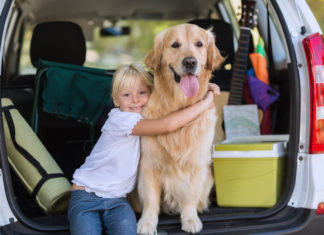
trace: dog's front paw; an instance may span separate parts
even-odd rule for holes
[[[154,235],[154,232],[156,228],[157,224],[157,222],[150,220],[146,220],[141,218],[137,224],[137,233],[140,235]]]
[[[196,233],[202,230],[203,225],[202,224],[202,223],[198,217],[194,218],[186,219],[182,220],[182,225],[181,229],[186,232],[189,233]]]

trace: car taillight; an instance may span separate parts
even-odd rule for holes
[[[316,213],[317,214],[324,214],[324,202],[320,202],[318,205],[318,207]]]
[[[317,33],[307,37],[303,40],[303,44],[305,52],[307,59],[309,75],[310,87],[310,134],[309,153],[324,153],[324,39],[322,34]]]

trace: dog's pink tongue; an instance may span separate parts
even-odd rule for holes
[[[197,77],[193,75],[184,75],[183,77],[182,75],[180,82],[180,86],[183,91],[188,98],[192,97],[197,93],[199,89],[199,85]]]

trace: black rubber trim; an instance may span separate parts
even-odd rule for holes
[[[203,230],[198,233],[202,235],[241,235],[259,235],[263,234],[272,235],[310,235],[322,235],[324,230],[324,215],[317,215],[315,210],[300,208],[287,207],[279,213],[279,214],[271,217],[258,220],[229,220],[204,223]],[[184,235],[188,234],[181,230],[181,225],[179,219],[178,224],[164,225],[159,224],[158,233],[169,235]]]
[[[286,171],[287,180],[285,181],[284,190],[283,194],[282,199],[278,204],[278,208],[284,208],[288,203],[290,199],[295,186],[296,181],[297,159],[299,149],[300,127],[300,105],[301,101],[300,99],[301,95],[300,90],[300,80],[297,61],[296,54],[293,43],[291,39],[290,31],[286,23],[283,15],[276,0],[270,0],[271,4],[275,10],[281,25],[286,41],[290,58],[290,64],[288,64],[288,70],[290,85],[289,83],[290,91],[290,118],[288,152],[288,160],[287,164]]]
[[[322,235],[324,230],[324,215],[317,215],[315,210],[288,207],[280,214],[284,215],[280,217],[275,216],[271,218],[260,221],[255,220],[243,221],[224,221],[205,223],[203,229],[199,234],[204,235],[245,235],[250,234],[259,235],[263,234],[272,235]],[[69,231],[63,232],[58,232],[54,233],[48,232],[37,232],[25,226],[19,222],[16,222],[0,227],[0,234],[5,235],[19,234],[30,235],[42,235],[46,234],[65,235],[69,235]],[[159,234],[170,235],[186,235],[188,234],[181,230],[180,220],[178,224],[171,225],[159,226],[158,230]]]

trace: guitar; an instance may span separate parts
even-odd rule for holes
[[[238,42],[238,48],[234,60],[233,71],[231,83],[230,88],[230,93],[226,92],[221,92],[221,95],[215,98],[215,101],[218,119],[216,124],[215,131],[214,143],[218,143],[225,139],[224,131],[222,127],[223,121],[222,117],[224,117],[222,107],[226,105],[242,105],[242,99],[244,83],[244,79],[246,71],[249,52],[250,37],[250,30],[256,25],[256,21],[257,17],[255,7],[256,2],[252,0],[242,0],[242,10],[240,22],[240,36]],[[259,120],[262,120],[262,116],[259,112]]]
[[[256,26],[256,22],[255,5],[255,1],[247,0],[242,0],[242,15],[240,21],[240,35],[238,43],[238,47],[237,51],[235,55],[234,62],[232,78],[230,88],[230,92],[228,101],[228,105],[238,105],[242,104],[242,101],[244,78],[246,71],[249,51],[250,37],[250,32],[252,28]]]

